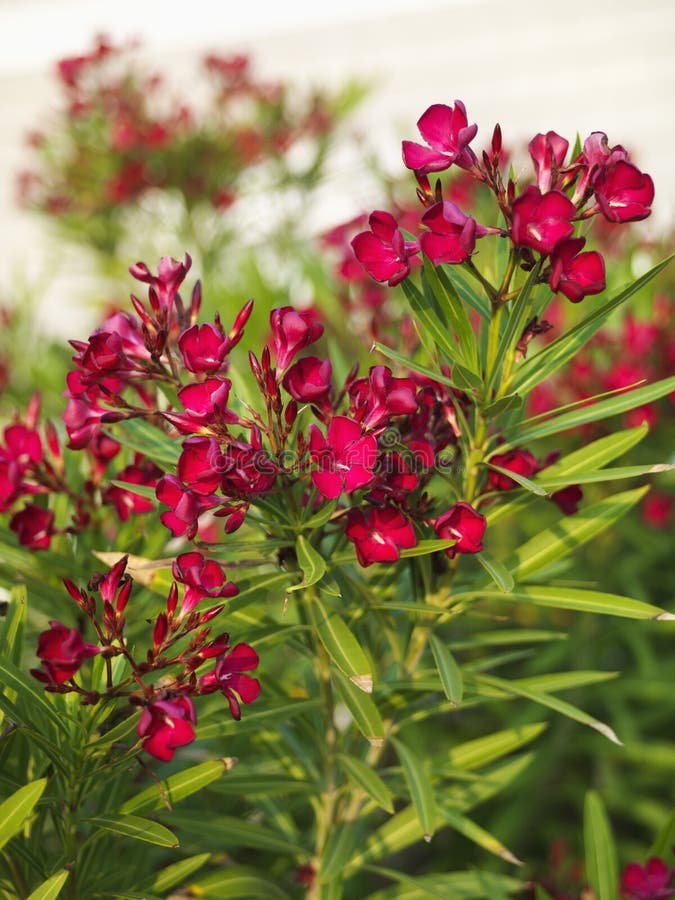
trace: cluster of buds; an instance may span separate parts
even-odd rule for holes
[[[169,761],[177,748],[195,739],[196,715],[193,698],[220,690],[227,700],[232,716],[238,720],[241,714],[240,703],[250,703],[259,695],[259,681],[246,673],[258,667],[258,656],[250,645],[241,643],[231,647],[228,633],[211,634],[211,622],[226,608],[223,602],[202,611],[196,608],[204,602],[230,598],[238,594],[238,588],[230,582],[219,564],[195,551],[180,554],[172,565],[173,581],[163,609],[154,619],[151,645],[142,658],[126,636],[126,613],[134,585],[133,579],[126,571],[128,559],[125,555],[105,574],[94,573],[85,592],[68,579],[63,579],[67,591],[95,632],[96,643],[85,642],[80,631],[55,620],[39,637],[37,651],[41,666],[30,673],[51,692],[80,694],[84,704],[121,701],[141,710],[136,732],[142,748],[159,760]],[[75,679],[86,661],[98,655],[105,661],[105,687],[85,687]],[[115,682],[111,660],[121,656],[126,660],[128,673]],[[215,667],[202,674],[202,666],[215,662]]]
[[[23,203],[55,217],[70,228],[88,228],[88,240],[100,243],[101,250],[116,239],[114,218],[121,207],[133,204],[148,190],[179,190],[189,209],[200,203],[222,211],[233,205],[244,188],[244,178],[250,167],[264,162],[279,168],[285,176],[293,177],[284,167],[285,154],[302,139],[314,147],[317,158],[334,122],[329,97],[315,93],[300,102],[283,83],[262,81],[254,76],[249,57],[206,55],[202,64],[209,84],[209,100],[204,111],[197,110],[187,98],[177,98],[158,73],[146,73],[133,56],[137,45],[115,46],[102,36],[89,53],[59,61],[56,71],[65,109],[51,130],[31,133],[29,143],[39,156],[39,167],[19,175],[19,194]]]
[[[534,136],[529,146],[536,182],[520,188],[513,179],[502,176],[502,142],[500,126],[494,129],[490,149],[479,159],[471,146],[477,132],[477,125],[469,125],[466,109],[460,100],[453,106],[434,104],[422,116],[417,125],[426,144],[403,141],[403,161],[413,171],[418,183],[417,195],[425,210],[412,230],[419,236],[407,240],[403,234],[407,224],[399,222],[392,214],[378,210],[369,217],[370,228],[352,239],[353,250],[366,271],[377,281],[395,285],[407,278],[420,253],[434,265],[463,263],[472,266],[472,257],[478,240],[490,234],[511,240],[515,264],[529,270],[541,260],[540,280],[548,283],[551,290],[575,302],[605,289],[604,259],[598,251],[584,251],[585,238],[575,236],[575,225],[599,214],[610,223],[625,223],[647,218],[654,195],[653,181],[630,161],[627,151],[621,146],[610,147],[605,133],[593,132],[584,142],[580,154],[566,162],[569,142],[552,131]],[[458,204],[444,196],[440,179],[432,187],[429,176],[448,169],[454,165],[492,192],[504,225],[485,226],[463,211]],[[490,289],[491,301],[497,306],[510,300],[510,278],[499,287]]]

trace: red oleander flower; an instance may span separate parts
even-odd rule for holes
[[[354,543],[358,560],[361,566],[367,567],[376,562],[396,562],[400,557],[400,549],[413,547],[417,543],[412,522],[398,509],[388,504],[380,508],[372,506],[365,515],[360,508],[349,509],[345,533],[349,540]]]
[[[469,504],[465,502],[459,502],[433,522],[434,529],[440,539],[448,540],[455,539],[457,543],[452,547],[444,551],[451,560],[457,553],[472,554],[480,552],[483,548],[482,540],[487,524],[485,516],[479,513]]]
[[[553,131],[549,131],[545,134],[539,133],[530,142],[528,149],[534,165],[539,190],[544,194],[551,190],[557,180],[558,171],[562,168],[569,145],[568,141]]]
[[[415,142],[404,141],[402,145],[403,160],[406,167],[422,174],[442,171],[454,164],[469,170],[475,161],[475,155],[468,145],[478,132],[477,124],[469,126],[465,106],[461,101],[455,100],[455,107],[439,104],[434,104],[426,110],[417,123],[421,136],[429,146],[427,147]]]
[[[604,259],[598,251],[580,252],[585,245],[585,238],[570,238],[557,244],[551,256],[551,274],[549,280],[550,289],[554,292],[560,292],[573,302],[579,302],[586,296],[602,292],[606,288]]]
[[[246,704],[253,702],[260,694],[260,681],[244,673],[258,667],[259,658],[255,650],[247,644],[239,643],[230,651],[217,659],[215,670],[205,674],[199,680],[200,693],[210,693],[220,689],[228,701],[231,715],[237,721],[241,718],[240,701]]]
[[[200,552],[192,551],[178,555],[172,566],[172,572],[175,580],[185,585],[185,589],[178,619],[180,621],[193,610],[202,599],[230,598],[239,593],[239,589],[234,583],[226,580],[225,572],[215,560],[205,558]]]
[[[49,685],[60,685],[72,678],[87,659],[101,652],[101,648],[95,644],[85,643],[80,632],[53,620],[50,624],[50,629],[42,632],[38,639],[37,655],[41,660],[42,670],[31,670],[31,674],[37,679]]]
[[[104,502],[115,506],[118,516],[122,522],[127,522],[131,515],[143,514],[153,511],[155,507],[154,502],[134,492],[114,484],[110,484],[103,492],[102,498]],[[136,462],[126,467],[117,474],[116,480],[142,486],[155,488],[163,473],[154,463],[137,454]]]
[[[661,492],[651,491],[644,500],[642,506],[642,515],[643,519],[650,527],[658,529],[664,529],[668,528],[673,520],[675,512],[675,498]]]
[[[420,247],[416,241],[407,242],[399,229],[396,220],[389,212],[375,211],[369,217],[370,230],[356,235],[351,242],[355,255],[368,274],[378,282],[387,282],[389,286],[395,286],[407,277],[411,269],[411,257],[418,253]]]
[[[222,503],[222,498],[212,495],[205,496],[195,493],[181,483],[179,479],[172,475],[164,475],[157,484],[155,492],[158,500],[172,508],[160,514],[160,520],[176,537],[184,535],[190,540],[194,537],[197,531],[199,516],[206,511],[214,508]]]
[[[452,201],[443,201],[435,204],[427,210],[420,221],[430,230],[421,235],[419,241],[422,251],[434,265],[463,263],[470,257],[475,248],[476,239],[485,235],[488,230],[477,224],[474,218],[465,215]]]
[[[516,448],[501,454],[496,454],[489,458],[490,463],[525,477],[530,478],[540,470],[541,466],[531,452],[523,448]],[[488,482],[490,487],[495,490],[510,490],[519,486],[516,481],[501,473],[489,469],[488,476]]]
[[[412,379],[394,377],[387,366],[380,365],[369,368],[368,378],[356,379],[349,388],[350,404],[354,419],[366,429],[375,429],[384,424],[392,416],[413,414],[417,411],[416,386]]]
[[[279,372],[285,371],[296,355],[302,350],[319,339],[323,333],[324,327],[318,320],[315,313],[310,310],[299,311],[290,306],[286,306],[272,310],[270,317],[270,323],[272,334],[272,348],[276,356],[276,365]]]
[[[641,220],[649,216],[651,212],[651,205],[654,199],[654,185],[650,176],[641,172],[636,166],[624,160],[620,160],[614,166],[602,168],[593,184],[596,199],[602,213],[609,222],[622,223]]]
[[[543,254],[550,254],[559,242],[572,236],[574,229],[571,220],[575,213],[575,208],[571,201],[562,193],[554,190],[544,194],[537,187],[529,186],[513,201],[512,212],[512,239],[517,245],[528,247]]]
[[[42,441],[37,431],[22,424],[18,423],[4,429],[4,447],[0,445],[0,459],[8,463],[14,463],[22,473],[30,466],[41,462],[44,456]]]
[[[265,493],[272,488],[279,472],[278,466],[268,455],[262,447],[262,439],[260,433],[254,429],[251,434],[251,443],[232,442],[220,453],[219,470],[221,474],[220,486],[224,496],[231,498],[249,498],[251,494]]]
[[[187,438],[183,443],[183,450],[178,460],[176,473],[179,479],[195,493],[202,495],[212,494],[220,484],[223,469],[221,461],[222,451],[216,438],[200,437]]]
[[[182,263],[167,256],[163,257],[159,262],[156,276],[151,273],[145,263],[139,262],[129,267],[130,274],[137,280],[150,286],[150,299],[153,306],[167,314],[173,305],[179,289],[191,266],[192,260],[187,253]]]
[[[193,726],[196,722],[196,715],[193,703],[188,697],[179,696],[172,699],[158,700],[144,707],[137,728],[138,737],[143,740],[143,749],[156,758],[162,761],[170,761],[173,757],[176,748],[189,744],[195,739],[195,732]]]
[[[621,883],[622,896],[628,900],[663,900],[675,896],[675,887],[673,883],[675,879],[675,873],[666,864],[663,860],[657,857],[651,857],[644,867],[636,862],[629,863],[624,870]]]
[[[232,342],[215,324],[205,323],[200,326],[196,324],[185,330],[179,337],[178,344],[181,351],[186,369],[191,372],[200,374],[209,373],[214,373],[222,369],[225,364],[225,359],[232,347]]]
[[[310,403],[321,409],[327,410],[331,409],[329,397],[332,385],[332,365],[330,359],[322,360],[312,356],[308,356],[299,360],[288,369],[283,379],[283,386],[294,399],[302,403]]]
[[[10,529],[16,533],[20,544],[32,550],[43,550],[49,548],[54,531],[54,513],[32,503],[27,503],[24,508],[13,516],[10,522]]]
[[[229,379],[212,377],[201,382],[189,384],[178,391],[178,397],[184,408],[184,414],[170,413],[164,413],[165,417],[183,433],[200,432],[204,426],[218,424],[224,425],[231,424],[237,421],[237,417],[227,406],[231,384]]]
[[[551,494],[550,498],[559,508],[565,515],[574,515],[578,510],[579,504],[583,498],[583,492],[579,485],[575,484],[561,489]]]
[[[373,435],[364,435],[362,426],[352,419],[342,416],[336,416],[331,420],[325,438],[316,425],[311,425],[309,443],[312,460],[319,468],[311,473],[312,480],[320,494],[327,499],[336,499],[343,491],[350,493],[368,484],[373,479],[373,471],[377,458],[377,443]]]

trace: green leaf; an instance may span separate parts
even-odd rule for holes
[[[324,504],[319,511],[306,520],[302,522],[302,528],[306,530],[315,529],[321,527],[326,524],[337,509],[338,499]]]
[[[480,596],[491,599],[506,600],[510,602],[523,602],[538,606],[572,610],[635,619],[673,619],[672,614],[645,602],[614,594],[585,589],[552,586],[522,585],[517,590],[507,595],[493,591],[483,592]],[[469,594],[460,594],[453,598],[456,602]]]
[[[424,332],[432,339],[442,353],[454,364],[462,357],[461,352],[450,336],[448,325],[444,320],[434,297],[428,289],[423,293],[408,279],[401,282],[401,286],[407,298],[413,313],[420,322]]]
[[[422,839],[423,831],[415,806],[411,804],[389,818],[384,824],[371,833],[366,840],[364,849],[351,858],[345,866],[344,875],[348,877],[369,862],[392,854]]]
[[[27,900],[56,900],[69,875],[67,870],[61,869],[45,881],[28,896]]]
[[[496,855],[514,865],[522,865],[522,861],[516,857],[496,838],[475,822],[457,811],[445,808],[441,808],[440,816],[448,822],[452,828],[462,834],[468,839],[490,853]]]
[[[505,566],[509,570],[515,581],[522,581],[545,566],[562,558],[603,531],[623,515],[643,497],[649,488],[643,487],[616,494],[591,506],[580,509],[575,515],[562,518],[550,528],[544,530],[525,543],[505,561]]]
[[[172,805],[195,793],[222,776],[230,767],[229,761],[219,760],[202,763],[171,776],[160,782],[161,787],[154,785],[127,800],[118,812],[123,816],[132,813],[145,813],[164,808],[167,802]]]
[[[358,729],[369,742],[373,746],[377,747],[381,746],[384,740],[384,725],[380,714],[371,696],[365,693],[337,669],[333,673],[334,682],[340,697],[350,713]]]
[[[481,773],[473,779],[465,780],[444,788],[442,798],[444,806],[451,808],[456,811],[468,812],[480,804],[493,797],[518,778],[531,764],[535,757],[535,753],[527,753],[510,758]],[[456,778],[458,773],[448,771],[446,776]]]
[[[523,406],[523,398],[520,394],[511,393],[486,405],[482,411],[483,418],[488,421],[518,409]]]
[[[338,822],[331,827],[321,860],[318,876],[319,883],[324,884],[342,877],[344,867],[354,850],[356,838],[356,829],[353,822]]]
[[[6,658],[16,666],[20,667],[23,647],[23,636],[26,614],[27,594],[25,585],[16,585],[11,588],[8,607],[0,631],[0,659]]]
[[[518,425],[512,430],[507,429],[505,436],[507,443],[499,449],[504,450],[516,444],[526,444],[536,439],[554,434],[592,422],[596,422],[614,415],[623,413],[666,396],[675,390],[675,375],[651,384],[593,403],[527,426]]]
[[[617,889],[619,878],[616,849],[609,822],[600,796],[594,791],[589,791],[586,795],[584,806],[584,836],[586,877],[598,900],[617,900]]]
[[[461,671],[450,651],[445,644],[437,636],[432,634],[429,641],[441,682],[446,696],[454,706],[458,706],[462,703],[463,691],[463,679]]]
[[[660,830],[648,854],[648,857],[658,857],[665,858],[675,844],[675,810],[673,810],[664,825]]]
[[[516,683],[492,676],[482,675],[472,675],[471,679],[476,685],[496,689],[515,696],[525,698],[551,709],[571,719],[594,729],[614,743],[622,746],[621,742],[610,727],[569,703],[547,693],[543,691],[537,691],[524,686],[522,682]]]
[[[237,770],[229,774],[227,778],[221,779],[213,784],[211,789],[220,795],[244,797],[266,796],[315,793],[318,787],[311,781],[292,777],[288,772],[275,775],[250,771],[242,773],[237,765]]]
[[[308,587],[317,583],[324,575],[327,567],[326,562],[316,549],[307,540],[303,535],[299,535],[296,542],[296,551],[298,563],[303,573],[303,580],[298,584],[292,586],[287,589],[288,593]]]
[[[478,561],[502,592],[509,593],[513,590],[515,582],[513,577],[503,564],[485,551],[484,550],[479,553],[475,554]]]
[[[21,787],[0,805],[0,848],[4,847],[7,842],[20,831],[25,822],[32,813],[41,796],[47,784],[47,779],[42,778]]]
[[[446,765],[452,769],[469,770],[479,769],[518,749],[536,739],[548,727],[546,723],[535,723],[504,730],[479,738],[464,742],[450,749]]]
[[[457,542],[455,539],[445,540],[447,539],[426,539],[420,541],[413,547],[401,550],[400,555],[401,558],[410,558],[428,555],[435,552],[441,552],[454,546]]]
[[[103,429],[124,446],[141,453],[165,470],[174,471],[181,453],[181,444],[154,425],[140,418],[126,420],[115,425],[114,429],[109,428]]]
[[[394,795],[371,767],[359,759],[343,754],[338,754],[338,761],[343,770],[349,775],[375,803],[390,814],[394,813],[393,799]]]
[[[206,824],[202,812],[185,812],[181,810],[172,814],[172,823],[190,833],[191,837],[208,847],[222,851],[222,847],[245,847],[293,857],[305,858],[310,855],[305,848],[289,840],[285,835],[252,821],[248,821],[240,816],[210,815]]]
[[[458,388],[460,387],[453,378],[447,376],[436,370],[422,365],[416,361],[409,358],[395,351],[386,345],[379,342],[375,341],[372,346],[374,350],[381,354],[386,358],[398,363],[404,370],[418,373],[449,387]]]
[[[435,297],[436,301],[445,315],[451,328],[456,334],[461,354],[468,369],[474,374],[478,374],[479,368],[478,348],[475,334],[468,316],[461,300],[452,284],[440,268],[436,268],[432,263],[425,261],[421,279],[426,280]]]
[[[320,640],[332,660],[338,667],[358,688],[368,693],[372,693],[373,687],[373,676],[370,663],[354,635],[337,613],[328,610],[321,601],[316,597],[313,601],[313,608],[315,615],[316,630]]]
[[[425,771],[422,760],[405,744],[400,740],[392,737],[391,741],[402,765],[404,777],[413,803],[416,810],[425,841],[430,842],[436,827],[436,818],[437,812],[431,782]]]
[[[186,879],[205,864],[210,857],[210,853],[203,853],[179,861],[166,867],[156,874],[152,879],[147,882],[147,889],[158,894],[167,892],[177,885],[184,883]]]
[[[534,386],[547,378],[561,367],[585,345],[593,334],[603,325],[612,311],[620,306],[664,269],[673,260],[673,255],[656,266],[622,290],[617,296],[596,309],[569,331],[521,364],[512,383],[512,389],[524,394],[529,393]]]
[[[215,900],[259,900],[264,897],[268,900],[290,900],[290,896],[275,883],[261,877],[254,870],[241,866],[230,866],[199,880],[194,885],[198,892],[198,896]]]
[[[319,702],[314,699],[308,699],[282,703],[262,710],[251,711],[247,710],[239,722],[224,717],[220,711],[200,721],[199,734],[200,740],[218,738],[248,730],[256,730],[278,724],[280,722],[286,722],[293,717],[304,714],[319,707]]]
[[[124,490],[138,495],[139,496],[152,501],[157,501],[157,498],[155,488],[142,485],[135,483],[127,482],[120,480],[112,480],[111,484]]]
[[[68,733],[67,723],[60,717],[55,708],[46,698],[44,690],[33,678],[26,675],[16,666],[10,662],[0,659],[0,683],[5,691],[9,689],[15,691],[17,696],[16,709],[13,715],[19,717],[18,721],[29,725],[37,731],[44,731],[46,722],[50,724],[55,732]]]
[[[675,471],[675,465],[669,464],[652,464],[649,465],[614,467],[584,472],[574,476],[573,483],[580,484],[607,482]],[[554,491],[573,482],[569,476],[561,477],[551,477],[544,474],[537,480],[537,484],[546,489]]]
[[[367,896],[366,900],[426,900],[430,898],[441,900],[499,900],[510,894],[521,893],[524,889],[523,882],[513,878],[487,871],[471,870],[411,877],[397,871],[375,866],[367,866],[370,871],[398,882],[396,886],[380,890]]]
[[[97,828],[122,836],[164,847],[175,848],[179,846],[178,839],[168,828],[154,821],[136,816],[128,815],[126,816],[97,816],[85,820],[90,824]]]
[[[488,468],[492,469],[510,478],[519,485],[535,495],[542,496],[547,496],[549,492],[540,485],[520,474],[493,464],[488,461],[486,464]]]

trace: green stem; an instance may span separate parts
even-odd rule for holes
[[[334,722],[335,703],[331,679],[331,664],[329,655],[318,637],[316,619],[313,606],[314,593],[307,589],[303,593],[304,605],[312,639],[325,724],[322,744],[324,764],[324,786],[316,808],[316,832],[314,854],[314,866],[320,872],[322,858],[336,818],[338,789],[337,780],[337,733]],[[321,900],[326,886],[320,884],[317,877],[307,893],[308,900]]]

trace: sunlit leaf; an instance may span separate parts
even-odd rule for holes
[[[42,778],[22,786],[0,805],[0,849],[14,836],[19,832],[28,818],[32,813],[43,793],[48,779]]]
[[[214,761],[205,762],[170,776],[156,785],[154,784],[145,790],[127,800],[119,810],[121,816],[139,812],[147,813],[176,803],[205,787],[220,777],[231,768],[232,764],[230,760],[222,759]]]
[[[70,873],[66,869],[61,869],[46,880],[28,896],[27,900],[56,900]]]
[[[600,796],[594,791],[589,791],[586,795],[584,806],[584,836],[586,877],[598,900],[617,900],[619,876],[616,850],[609,822]]]
[[[347,708],[359,730],[372,746],[380,746],[384,739],[384,725],[380,714],[371,696],[360,689],[337,669],[333,673],[334,683],[343,702]]]
[[[126,815],[128,816],[97,816],[85,820],[90,824],[100,829],[122,836],[164,847],[174,848],[179,846],[178,839],[168,828],[151,820],[136,816]]]

